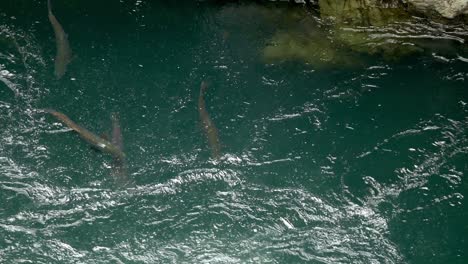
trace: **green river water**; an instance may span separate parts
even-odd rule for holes
[[[319,65],[295,58],[266,62],[260,54],[277,30],[300,32],[294,23],[285,23],[277,16],[298,10],[279,5],[266,7],[252,4],[220,4],[180,1],[53,1],[55,14],[67,33],[74,56],[64,77],[58,81],[53,74],[55,47],[54,33],[47,17],[46,1],[7,1],[0,2],[0,263],[468,263],[467,181],[468,157],[468,28],[462,25],[446,25],[421,19],[404,25],[414,38],[426,43],[422,52],[401,58],[385,58],[377,54],[357,54],[358,65]],[[111,133],[111,112],[119,112],[130,185],[120,187],[112,178],[113,157],[95,150],[52,116],[38,112],[39,108],[51,108],[64,113],[77,123],[99,135]],[[205,98],[208,111],[219,132],[221,158],[213,160],[200,124],[197,104],[200,84],[204,79],[210,83]],[[324,37],[333,30],[316,12],[301,12]],[[389,41],[400,31],[388,29]]]

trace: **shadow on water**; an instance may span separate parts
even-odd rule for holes
[[[17,1],[17,9],[1,3],[0,19],[7,21],[0,29],[0,200],[0,257],[7,262],[80,262],[155,263],[462,263],[466,262],[466,194],[468,112],[466,27],[429,22],[422,19],[395,21],[381,27],[374,24],[343,25],[331,22],[318,11],[288,6],[238,3],[227,4],[132,1],[82,1],[54,2],[54,13],[68,34],[77,57],[59,81],[54,76],[54,32],[47,18],[47,1]],[[59,109],[98,138],[111,131],[107,141],[125,152],[125,160],[93,151],[58,120],[37,114],[36,109],[47,107]],[[205,111],[217,130],[222,149],[218,160],[210,158],[217,145],[209,146],[200,126],[200,82],[208,79],[212,86],[202,98]],[[135,183],[124,188],[116,188],[116,180],[128,181]]]

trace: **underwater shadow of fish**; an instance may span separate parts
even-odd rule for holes
[[[67,67],[71,60],[71,54],[72,52],[68,40],[67,35],[63,29],[63,28],[56,18],[52,12],[51,0],[47,0],[48,13],[48,17],[54,31],[56,43],[56,49],[55,66],[54,73],[57,79],[62,78],[66,71]]]
[[[205,90],[208,88],[208,83],[203,80],[200,86],[200,91],[198,101],[198,108],[200,120],[204,131],[208,141],[208,144],[211,150],[211,155],[213,159],[219,159],[221,154],[221,147],[217,129],[215,125],[211,119],[209,113],[207,112],[204,97]]]
[[[80,126],[70,119],[69,117],[62,113],[52,109],[41,109],[39,111],[51,114],[52,115],[73,130],[83,139],[87,142],[93,147],[103,152],[111,154],[115,158],[123,160],[125,159],[125,154],[116,146],[112,143],[96,135],[85,128]]]

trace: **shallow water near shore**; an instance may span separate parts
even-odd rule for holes
[[[6,3],[0,6],[0,174],[0,262],[9,263],[466,263],[468,259],[467,195],[468,149],[468,29],[462,25],[446,25],[419,19],[394,24],[378,29],[371,27],[348,28],[346,32],[366,31],[372,40],[382,38],[386,44],[398,41],[418,48],[415,53],[381,51],[369,53],[336,42],[332,33],[335,28],[317,14],[289,8],[240,4],[216,5],[205,3],[157,3],[122,1],[110,4],[85,2],[54,3],[54,13],[68,34],[74,57],[62,79],[53,77],[55,42],[44,1],[20,2],[17,9]],[[93,150],[75,134],[51,116],[38,112],[42,108],[52,108],[64,113],[77,123],[99,135],[111,135],[111,112],[119,113],[130,186],[117,186],[112,177],[112,157]],[[205,98],[208,111],[219,132],[222,155],[214,161],[200,125],[197,104],[200,82],[210,82]],[[301,55],[296,48],[311,47],[304,39],[311,36],[331,42],[338,55],[310,57]],[[292,50],[265,60],[265,49],[285,44]],[[297,26],[281,16],[288,12],[303,22]],[[24,4],[32,12],[21,11]]]

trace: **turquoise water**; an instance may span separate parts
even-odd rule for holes
[[[267,62],[261,58],[262,51],[278,28],[296,30],[293,24],[283,24],[280,13],[292,11],[280,6],[268,9],[254,5],[191,3],[114,1],[96,6],[96,1],[55,3],[54,12],[68,34],[74,57],[63,79],[56,80],[53,74],[55,47],[53,31],[47,19],[45,1],[7,1],[0,5],[0,205],[0,263],[464,263],[468,261],[467,195],[468,107],[467,26],[432,23],[421,19],[415,24],[406,24],[415,38],[423,41],[424,52],[398,59],[385,59],[378,55],[351,54],[364,61],[358,65],[318,65],[296,59]],[[111,112],[119,112],[131,187],[116,186],[112,176],[112,157],[96,151],[53,117],[37,112],[38,108],[52,108],[64,113],[77,123],[99,135],[111,134]],[[200,84],[204,79],[211,83],[205,97],[207,109],[218,129],[222,148],[222,158],[213,160],[199,121],[197,106]],[[316,13],[302,13],[312,18],[313,28],[323,34],[332,30]]]

